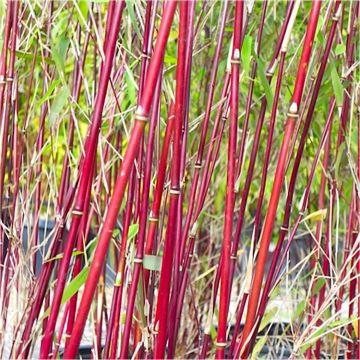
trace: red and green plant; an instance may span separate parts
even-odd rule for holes
[[[312,358],[360,358],[359,324],[360,318],[360,219],[360,85],[359,1],[300,1],[197,1],[193,0],[89,1],[14,1],[0,3],[0,47],[0,356],[4,358],[77,358],[88,346],[94,358],[248,358],[285,356]]]

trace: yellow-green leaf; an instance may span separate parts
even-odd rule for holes
[[[242,47],[241,51],[241,55],[242,63],[244,69],[247,74],[249,74],[250,69],[250,65],[252,48],[252,38],[250,35],[246,35],[244,38]]]
[[[267,336],[263,336],[259,338],[259,339],[256,343],[252,352],[251,356],[251,360],[255,360],[259,358],[258,356],[262,349],[266,343],[267,339]]]
[[[314,221],[314,222],[323,220],[324,219],[325,219],[327,213],[327,209],[325,208],[326,209],[321,209],[311,213],[305,217],[302,221]]]
[[[259,332],[260,332],[271,322],[273,318],[276,314],[278,311],[278,307],[274,307],[266,311],[266,312],[262,320],[259,328]]]

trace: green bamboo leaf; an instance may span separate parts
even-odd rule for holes
[[[278,311],[278,307],[274,307],[265,312],[265,314],[262,320],[259,328],[259,332],[260,332],[271,322],[273,318],[276,314]]]
[[[259,358],[258,354],[259,355],[262,349],[266,343],[267,339],[267,336],[262,336],[256,343],[252,352],[251,356],[251,360],[255,360]]]
[[[320,338],[322,334],[330,328],[331,329],[337,328],[345,326],[349,324],[349,318],[345,318],[347,319],[335,320],[331,322],[326,326],[319,327],[316,331],[314,331],[311,335],[305,342],[300,349],[301,349],[301,352],[304,352]]]
[[[252,37],[249,35],[245,35],[241,51],[241,56],[243,67],[246,73],[249,74],[250,68],[251,57],[252,49]]]
[[[174,65],[178,62],[177,61],[176,57],[169,55],[165,55],[164,58],[164,62],[165,64]]]
[[[134,9],[135,3],[133,0],[126,0],[126,8],[128,11],[128,15],[129,15],[132,26],[133,26],[136,33],[140,40],[142,37],[138,24],[138,21],[136,17]]]
[[[311,221],[316,222],[322,220],[326,218],[327,211],[326,207],[325,209],[321,209],[311,213],[305,217],[302,221],[303,222],[307,221]]]
[[[136,237],[137,234],[139,230],[139,224],[133,224],[131,225],[130,225],[128,233],[128,241],[129,241]]]
[[[28,53],[24,51],[20,50],[16,50],[15,53],[18,58],[22,60],[22,59],[29,60],[33,60],[34,56],[34,54],[32,53]],[[51,58],[47,57],[42,57],[41,55],[37,55],[36,58],[36,62],[40,64],[43,61],[48,64],[54,65],[54,61]]]
[[[335,55],[338,55],[336,56],[344,54],[346,50],[346,48],[345,44],[338,44],[335,48],[334,53],[335,51]]]
[[[57,40],[57,42],[53,44],[52,49],[52,57],[55,63],[57,70],[61,77],[63,77],[65,72],[65,62],[67,50],[70,43],[69,39],[63,35]]]
[[[84,19],[86,20],[88,15],[88,1],[86,0],[80,0],[78,4],[79,8]]]
[[[161,256],[149,255],[144,255],[143,262],[143,267],[148,270],[155,271],[160,271],[161,269],[162,258]]]
[[[214,325],[212,323],[210,327],[210,331],[211,339],[214,341],[217,337],[217,331]]]
[[[144,290],[143,283],[143,278],[140,276],[138,284],[138,289],[136,297],[136,307],[138,311],[140,316],[138,317],[141,319],[137,319],[135,320],[140,320],[141,327],[147,326],[146,325],[145,307],[144,304],[145,302],[143,288]]]
[[[60,80],[58,79],[53,81],[52,81],[46,92],[43,97],[42,96],[39,100],[38,106],[40,106],[45,102],[53,98],[53,92],[58,85],[60,84]]]
[[[53,103],[52,103],[49,115],[49,120],[51,125],[54,123],[59,114],[63,109],[66,103],[68,102],[68,98],[70,94],[70,92],[67,86],[63,86],[59,92],[57,94],[54,99]]]
[[[59,260],[63,258],[63,253],[59,254],[51,258],[44,260],[44,263],[48,263],[54,261]],[[72,255],[73,257],[84,254],[84,252],[82,251],[76,250],[72,252]]]
[[[127,93],[126,91],[129,100],[131,104],[134,104],[136,101],[137,86],[132,72],[129,67],[126,67],[126,71],[124,75],[124,78],[126,82],[127,86]]]
[[[325,284],[326,282],[325,278],[319,278],[316,282],[314,287],[312,291],[312,294],[313,296],[318,294],[321,289]]]
[[[68,283],[64,290],[61,302],[61,305],[65,304],[74,294],[76,294],[81,287],[86,282],[88,275],[89,271],[89,267],[84,267],[76,277]],[[51,307],[47,308],[43,315],[43,319],[49,316]]]
[[[299,318],[305,309],[306,303],[306,302],[307,301],[303,300],[299,302],[295,310],[295,311],[292,316],[292,320],[294,321]]]
[[[324,333],[326,329],[325,327],[320,327],[322,328],[318,328],[300,348],[300,350],[302,353],[306,351],[309,347],[313,345],[320,336]]]
[[[113,238],[117,238],[120,234],[120,229],[114,229],[112,235]]]
[[[269,109],[270,108],[272,107],[273,99],[273,94],[270,86],[266,76],[265,68],[260,58],[254,53],[253,53],[256,59],[258,66],[258,71],[257,71],[260,82],[264,90],[268,105]]]
[[[341,166],[346,160],[346,144],[344,141],[339,147],[338,151],[338,155],[335,162],[334,166],[335,170],[335,174],[336,178],[341,179],[340,174]]]
[[[331,71],[331,77],[337,106],[341,106],[343,102],[343,86],[342,86],[340,78],[335,67],[336,66],[332,66]]]

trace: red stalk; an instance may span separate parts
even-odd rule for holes
[[[63,225],[72,202],[72,198],[74,194],[74,188],[68,185],[70,173],[68,168],[69,158],[65,155],[63,163],[56,210],[59,217],[56,222],[56,229],[49,256],[49,258],[56,256],[59,247],[63,232]],[[31,311],[26,324],[22,339],[23,343],[27,343],[33,323],[38,316],[43,299],[44,299],[48,284],[55,262],[54,261],[43,264],[40,274],[37,279],[37,283],[35,287],[37,288],[36,295]],[[86,56],[90,32],[88,32],[84,41],[84,49],[81,60],[79,60],[76,72],[76,77],[73,82],[73,96],[76,101],[79,98],[81,86],[81,69],[83,68]],[[31,75],[27,106],[26,106],[23,129],[25,130],[27,126],[30,98],[30,93],[33,76],[35,61],[33,61],[32,66],[32,75]],[[72,114],[70,121],[67,143],[69,148],[71,148],[73,139],[74,123]],[[22,154],[25,140],[23,135],[21,140],[19,153]],[[25,349],[24,356],[27,357],[29,346]],[[17,196],[18,186],[14,195]],[[18,355],[21,350],[21,345],[18,350]],[[36,51],[33,59],[36,60]],[[83,159],[79,161],[82,163]],[[65,196],[67,192],[67,198]]]
[[[162,78],[160,73],[155,92],[155,98],[150,123],[147,146],[145,164],[145,171],[143,185],[143,195],[141,201],[141,205],[139,217],[139,230],[137,239],[135,259],[142,259],[144,253],[145,237],[148,209],[150,189],[151,172],[155,134],[156,127],[158,122],[159,112],[159,105],[161,85]],[[130,336],[130,332],[133,316],[136,294],[138,289],[140,276],[142,269],[142,263],[134,261],[134,266],[131,283],[128,296],[126,316],[122,342],[121,351],[126,351],[122,348],[127,347],[126,352],[123,354],[125,358],[128,350]]]
[[[321,152],[329,137],[333,119],[333,114],[335,107],[335,103],[332,103],[322,134],[321,140],[313,161],[308,179],[303,198],[302,206],[288,239],[287,243],[280,261],[272,262],[270,268],[268,276],[266,280],[259,307],[255,326],[249,347],[250,349],[254,344],[258,328],[260,325],[261,321],[266,309],[266,305],[272,288],[274,288],[279,280],[279,276],[286,260],[286,255],[287,255],[299,225],[304,215],[305,210],[308,206],[311,185],[320,156]],[[279,258],[281,247],[277,246],[273,257],[277,259]],[[238,346],[237,353],[241,350]]]
[[[242,128],[242,133],[241,137],[239,150],[237,158],[237,163],[236,178],[237,180],[240,176],[243,164],[243,160],[248,129],[250,115],[252,103],[253,94],[255,79],[257,68],[257,60],[253,57],[251,61],[251,71],[249,79],[249,87],[246,104],[245,111],[245,117]],[[260,23],[259,29],[257,37],[257,47],[255,50],[258,57],[261,47],[261,42],[263,30],[265,22],[265,18],[268,1],[264,0],[262,8]]]
[[[175,355],[175,349],[178,335],[179,321],[177,320],[180,316],[178,302],[185,290],[185,284],[183,287],[181,283],[183,271],[181,264],[182,259],[181,248],[183,244],[181,243],[182,237],[182,230],[184,206],[184,196],[186,185],[185,172],[187,157],[187,150],[189,130],[189,126],[190,90],[190,86],[193,51],[194,29],[195,4],[195,1],[190,0],[188,8],[188,28],[186,47],[185,78],[184,103],[184,117],[182,127],[181,152],[180,159],[180,178],[182,179],[181,186],[182,191],[179,196],[178,208],[177,241],[175,250],[174,269],[174,274],[171,298],[170,299],[170,305],[169,322],[174,324],[174,326],[168,327],[168,352],[167,356],[172,359]]]
[[[221,256],[222,260],[221,265],[221,286],[219,312],[218,330],[216,348],[216,359],[224,358],[225,353],[226,341],[227,318],[228,314],[230,291],[230,274],[231,264],[230,264],[233,215],[235,200],[235,179],[237,128],[238,116],[239,82],[240,70],[239,72],[241,38],[242,30],[244,3],[242,0],[235,3],[235,13],[233,41],[233,50],[231,64],[231,82],[230,105],[230,116],[229,137],[228,150],[227,179],[225,205],[224,236]]]
[[[252,330],[254,324],[258,304],[268,251],[276,215],[277,208],[285,175],[285,169],[288,156],[288,149],[291,142],[293,130],[295,125],[295,119],[297,118],[307,72],[307,68],[310,56],[318,18],[321,6],[321,1],[314,1],[312,5],[310,16],[307,28],[301,57],[298,69],[294,90],[285,127],[285,132],[278,159],[274,181],[269,204],[261,238],[259,251],[257,259],[252,287],[250,293],[248,310],[240,347],[241,349],[240,357],[247,352],[246,345],[249,340],[249,336]]]
[[[144,94],[140,100],[138,109],[135,115],[135,124],[131,134],[127,150],[122,161],[114,188],[112,199],[110,201],[105,219],[100,233],[98,242],[85,286],[84,292],[81,300],[72,335],[68,344],[65,348],[64,358],[74,358],[77,352],[90,307],[93,296],[102,268],[108,247],[122,201],[127,183],[139,146],[139,140],[141,139],[144,129],[146,120],[150,111],[153,95],[152,89],[158,78],[164,55],[165,49],[176,6],[176,2],[167,2],[165,6],[163,18],[160,27],[158,37],[148,72]]]
[[[289,20],[293,3],[290,3],[287,12],[274,53],[274,54],[267,71],[267,76],[270,83],[275,69],[275,64],[277,56],[278,56]],[[239,230],[242,226],[243,214],[245,210],[247,196],[246,185],[242,193],[242,198],[246,200],[241,202],[241,208],[239,212],[239,217],[240,219],[237,225],[237,229],[235,235],[235,242],[232,248],[233,255],[237,254],[235,250],[237,247],[236,242],[239,241]],[[267,157],[269,162],[270,154],[271,142],[274,125],[274,123],[276,112],[276,105],[280,90],[281,79],[280,77],[276,88],[278,93],[275,94],[274,103],[273,114],[272,116],[274,119],[270,121],[270,125],[268,141],[267,146]],[[260,132],[265,115],[267,102],[265,97],[263,97],[258,121],[256,130],[256,134],[254,138],[254,143],[258,143],[260,136]],[[253,146],[252,151],[251,158],[252,160],[249,169],[246,181],[249,185],[251,182],[253,170],[252,169],[255,163],[255,159],[257,151],[257,146]],[[265,184],[266,180],[263,180],[263,193],[265,189]],[[258,37],[258,43],[260,43],[261,37],[259,32]],[[260,50],[260,47],[258,45],[257,54]],[[215,293],[217,293],[217,285],[215,288]],[[282,49],[282,53],[287,52]],[[262,22],[264,19],[262,17]],[[285,54],[283,57],[285,58]]]
[[[180,6],[179,37],[178,42],[178,57],[176,73],[175,115],[174,131],[173,154],[171,174],[169,213],[164,245],[163,257],[160,278],[157,304],[155,318],[155,329],[158,333],[155,339],[154,354],[155,358],[163,358],[165,354],[165,346],[166,348],[170,289],[174,255],[174,249],[178,241],[180,241],[178,229],[178,213],[179,196],[181,191],[180,178],[181,146],[181,133],[185,114],[186,84],[186,71],[185,71],[188,39],[187,35],[188,29],[188,13],[189,1],[181,1]],[[125,356],[125,353],[120,354]]]
[[[35,199],[34,216],[35,222],[33,226],[31,241],[30,242],[32,246],[36,248],[38,244],[39,228],[39,222],[41,202],[41,177],[43,160],[42,149],[44,145],[45,127],[45,121],[48,111],[49,106],[47,101],[41,106],[40,122],[40,126],[38,136],[36,142],[36,150],[39,155],[40,153],[39,160],[35,166],[35,180],[38,181],[36,186],[35,195]],[[47,43],[45,49],[43,56],[48,57],[50,53],[49,46],[49,40],[51,37],[51,29],[53,9],[53,2],[50,2],[49,15],[46,32]],[[45,95],[48,89],[48,82],[47,75],[49,71],[49,65],[46,63],[44,67],[44,74],[45,74],[43,82],[42,95],[43,97]],[[36,274],[36,261],[38,252],[37,250],[33,252],[32,265],[34,274]]]
[[[14,113],[15,100],[13,94],[16,88],[16,79],[14,79],[14,71],[16,47],[17,43],[16,41],[18,33],[18,24],[19,20],[18,16],[18,12],[20,5],[18,2],[14,2],[12,12],[13,12],[12,21],[11,42],[10,51],[10,57],[6,80],[7,84],[6,88],[5,105],[5,109],[4,116],[0,119],[3,126],[2,130],[1,149],[1,174],[0,185],[1,183],[0,197],[2,198],[3,194],[3,190],[2,186],[4,182],[7,143],[12,143],[11,138],[8,138],[10,119],[10,112]],[[4,266],[5,274],[5,279],[2,292],[3,296],[2,311],[3,325],[3,329],[6,329],[7,317],[7,312],[10,292],[7,291],[8,285],[8,281],[10,277],[10,272],[13,272],[10,266],[11,248],[11,243],[9,243],[6,257],[4,263],[0,262],[0,266]],[[14,116],[13,121],[15,128],[15,118]],[[0,212],[2,209],[0,200],[0,202]],[[1,230],[0,237],[3,235]],[[2,272],[0,272],[0,276],[2,276]],[[0,350],[0,352],[0,358],[2,355]],[[0,281],[0,287],[1,285],[1,279]]]
[[[255,134],[254,144],[252,148],[248,172],[246,179],[244,188],[242,192],[240,209],[239,210],[239,218],[236,229],[232,251],[232,256],[235,260],[237,256],[238,244],[240,242],[242,226],[244,221],[245,210],[255,164],[256,155],[258,150],[260,134],[257,137]],[[263,170],[268,168],[273,134],[278,106],[278,102],[279,98],[282,79],[286,52],[281,52],[279,68],[273,104],[270,118],[269,133]],[[231,344],[232,345],[230,350],[231,355],[235,349],[235,343],[242,317],[242,311],[239,311],[237,317],[237,322],[235,327]],[[260,133],[265,116],[265,112],[266,98],[264,98],[260,112],[256,133]],[[243,298],[241,305],[240,310],[244,307],[249,294],[250,288],[247,286],[244,290]],[[231,278],[232,280],[235,265],[235,261],[232,262]],[[253,238],[253,247],[254,251],[257,241],[256,234]],[[272,75],[269,74],[269,83],[271,80]],[[263,172],[263,180],[267,176]],[[262,192],[264,193],[265,187],[264,185]],[[251,258],[254,254],[250,254]],[[255,226],[254,228],[254,235],[255,233]]]
[[[119,261],[116,278],[114,286],[114,292],[111,307],[110,316],[106,338],[104,353],[104,358],[115,358],[117,351],[119,329],[119,325],[124,284],[127,244],[129,227],[131,223],[131,219],[133,204],[135,181],[135,171],[133,170],[130,176],[128,189],[127,202],[124,217],[123,230],[120,250]]]
[[[228,0],[223,1],[223,7],[220,22],[220,28],[217,41],[210,77],[205,114],[201,132],[199,144],[195,162],[194,171],[190,192],[188,209],[187,213],[181,241],[181,248],[180,252],[182,258],[183,257],[185,246],[191,223],[194,209],[200,172],[202,165],[207,133],[210,120],[211,110],[213,104],[213,100],[219,63],[225,28],[228,9]]]
[[[73,215],[68,237],[65,247],[58,274],[58,280],[52,304],[49,318],[41,345],[40,354],[41,359],[49,357],[52,342],[52,338],[60,308],[61,300],[66,281],[67,270],[69,265],[76,236],[84,209],[84,205],[88,182],[91,181],[91,169],[93,165],[96,154],[97,143],[102,119],[102,113],[105,101],[107,89],[116,47],[116,42],[120,27],[121,17],[125,2],[121,1],[116,6],[113,20],[114,24],[109,35],[109,43],[106,49],[105,60],[101,73],[102,75],[99,84],[98,93],[96,99],[91,128],[89,133],[88,146],[80,179],[79,187],[73,210]]]
[[[7,83],[6,81],[7,61],[8,49],[10,33],[13,21],[12,20],[13,2],[8,2],[7,6],[4,33],[3,43],[0,61],[0,109],[1,129],[5,124],[3,126],[4,102],[4,98],[5,88]],[[3,268],[4,260],[3,256],[4,252],[4,232],[2,227],[0,227],[0,287],[2,282],[3,274]],[[0,215],[2,219],[3,213],[2,209],[3,207],[3,201],[4,173],[5,169],[1,172],[0,181]],[[5,144],[2,138],[1,140],[2,144],[1,145],[2,153],[4,150]],[[1,167],[5,167],[3,166],[4,161],[2,158]]]
[[[174,113],[174,105],[173,102],[170,106],[169,117],[168,115],[166,126],[163,144],[156,179],[156,183],[153,198],[153,202],[149,217],[148,219],[149,223],[145,247],[145,254],[152,254],[153,250],[155,237],[158,226],[161,202],[165,180],[166,172],[166,166],[170,144],[172,138],[174,123],[175,114]],[[146,290],[147,288],[150,273],[149,270],[144,269],[144,284]]]
[[[297,176],[301,161],[306,140],[313,116],[318,95],[330,52],[334,38],[335,32],[339,17],[339,13],[338,9],[341,2],[337,2],[334,11],[333,22],[329,34],[324,52],[315,82],[313,92],[311,96],[307,114],[305,121],[303,130],[297,152],[295,159],[290,181],[286,203],[284,220],[280,230],[280,237],[277,245],[277,249],[281,249],[289,224],[292,201],[295,190]],[[273,270],[278,260],[278,251],[276,251],[272,259],[271,268],[268,275],[270,279],[273,275]],[[324,182],[321,187],[324,191],[326,178],[323,173],[323,179]],[[323,199],[319,204],[318,208],[320,209],[324,208]],[[317,236],[320,237],[319,233],[320,227],[317,230]]]
[[[272,147],[272,141],[274,132],[276,117],[276,112],[271,114],[270,122],[269,124],[268,135],[265,153],[261,181],[256,210],[254,223],[253,236],[255,243],[257,243],[259,236],[261,216],[261,212],[265,190],[267,178],[268,168],[270,160],[271,151]],[[276,47],[273,57],[269,65],[267,70],[267,74],[269,75],[273,74],[273,70],[277,59],[280,52],[280,63],[283,62],[283,67],[285,62],[285,57],[287,51],[287,47],[281,51],[281,48],[283,44],[283,40],[289,23],[290,17],[292,11],[294,6],[294,2],[290,2],[288,6],[283,25],[280,32],[279,36],[279,40]],[[276,89],[281,85],[280,79],[277,80]],[[279,64],[279,74],[280,72],[280,65]],[[275,103],[276,96],[274,100]]]
[[[237,252],[237,245],[240,239],[240,232],[242,225],[246,205],[247,193],[246,189],[251,183],[253,169],[257,152],[257,146],[253,146],[252,150],[251,159],[247,176],[245,187],[242,193],[241,209],[239,211],[239,219],[232,248],[232,252],[234,259]],[[273,109],[270,122],[269,133],[265,158],[264,170],[266,175],[267,171],[267,167],[270,157],[273,130],[275,124],[276,106],[280,92],[281,76],[286,51],[282,50],[282,58],[277,82],[276,91],[274,98]],[[287,12],[278,40],[273,57],[268,68],[267,75],[270,83],[274,70],[276,58],[280,50],[290,17],[292,6],[290,2]],[[265,115],[267,102],[265,97],[263,97],[257,127],[254,143],[258,143],[260,138],[260,130],[261,130]],[[235,344],[238,328],[236,325],[235,328],[231,345],[230,354],[233,352]],[[218,268],[215,280],[215,294],[217,294],[220,274],[220,268]],[[244,293],[240,309],[244,306],[249,293]],[[266,177],[263,176],[262,183],[262,187],[259,197],[261,196],[261,191],[264,193],[265,189]],[[240,324],[242,311],[239,311],[237,318],[237,323]],[[259,33],[258,42],[260,43],[261,38]],[[260,47],[258,47],[258,52],[259,54]],[[231,273],[234,272],[232,268]],[[202,202],[203,205],[204,198]]]

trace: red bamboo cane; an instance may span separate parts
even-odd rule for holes
[[[140,101],[135,117],[135,124],[131,134],[127,150],[120,167],[118,176],[114,187],[113,196],[109,204],[107,214],[99,236],[98,244],[95,251],[94,258],[89,271],[89,274],[79,308],[71,338],[65,349],[64,358],[71,358],[75,357],[81,340],[81,335],[83,331],[91,304],[92,299],[102,268],[105,257],[111,237],[117,218],[119,209],[122,201],[129,176],[135,158],[138,151],[139,139],[141,139],[145,125],[151,106],[153,95],[152,89],[157,80],[163,59],[166,45],[176,6],[176,2],[168,2],[165,6],[163,17],[160,27],[158,37],[150,64],[144,93]]]
[[[230,287],[230,263],[233,215],[235,200],[235,179],[237,127],[238,117],[239,81],[239,72],[241,36],[243,19],[244,1],[237,1],[235,5],[235,17],[233,41],[233,50],[231,62],[231,82],[230,105],[230,121],[228,151],[227,178],[225,205],[224,236],[222,248],[221,277],[221,286],[219,312],[218,333],[216,347],[216,359],[224,358],[225,353],[226,341],[227,318],[228,314]]]
[[[300,105],[307,72],[307,68],[309,60],[321,5],[321,1],[313,1],[310,16],[307,28],[301,57],[296,78],[295,87],[290,106],[285,127],[285,131],[283,140],[279,154],[278,161],[274,178],[273,188],[271,195],[264,226],[260,242],[260,246],[256,264],[252,288],[249,297],[249,303],[246,320],[242,336],[240,357],[246,352],[246,345],[249,340],[249,336],[252,330],[254,324],[265,266],[274,223],[282,186],[284,179],[289,146],[292,138],[292,134]]]
[[[96,153],[96,150],[102,118],[102,113],[105,101],[106,94],[116,47],[116,41],[120,27],[121,17],[124,6],[124,1],[116,4],[114,15],[114,24],[109,35],[109,44],[107,48],[102,74],[96,99],[95,107],[91,129],[89,136],[89,146],[84,160],[84,164],[81,178],[73,212],[73,218],[60,267],[58,275],[58,280],[48,322],[41,345],[40,354],[42,358],[48,357],[51,348],[52,340],[52,336],[54,331],[59,310],[62,296],[65,285],[68,266],[70,261],[73,247],[83,211],[84,204],[88,181],[90,181],[90,175]]]

